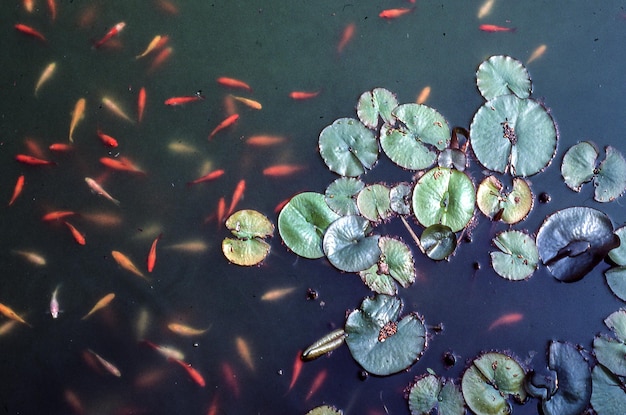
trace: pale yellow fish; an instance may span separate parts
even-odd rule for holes
[[[231,94],[230,96],[234,99],[244,104],[249,107],[257,110],[261,110],[262,108],[262,104],[257,101],[248,98],[237,96]]]
[[[99,300],[97,302],[87,314],[81,318],[81,320],[85,320],[97,311],[105,307],[110,304],[113,299],[115,298],[115,294],[113,293],[109,293],[103,297]]]
[[[120,266],[130,272],[144,279],[149,280],[134,264],[126,255],[118,251],[112,251],[112,255],[115,260],[118,264]]]
[[[93,355],[104,369],[111,374],[117,377],[121,377],[121,373],[119,369],[114,365],[110,362],[102,357],[91,349],[87,349],[89,353]]]
[[[284,288],[279,288],[270,290],[265,293],[261,296],[261,301],[276,301],[283,298],[287,295],[295,291],[296,287],[286,287]]]
[[[85,177],[85,181],[93,192],[104,197],[109,200],[115,204],[119,206],[120,204],[119,200],[118,200],[114,198],[99,185],[94,179],[87,177]]]
[[[547,45],[546,44],[542,44],[536,48],[532,53],[527,61],[527,65],[539,58],[545,53],[547,49]]]
[[[118,104],[106,96],[102,98],[102,102],[105,107],[115,115],[131,123],[135,123],[135,121],[131,118],[122,110]]]
[[[10,319],[21,323],[27,325],[27,326],[32,327],[29,323],[28,323],[14,311],[9,307],[1,303],[0,304],[0,313],[4,315],[6,317]]]
[[[169,150],[174,153],[186,155],[196,153],[198,152],[198,149],[188,144],[181,141],[175,140],[177,141],[173,141],[168,144],[168,150]]]
[[[177,334],[184,336],[194,336],[203,334],[207,332],[210,328],[203,329],[199,329],[186,325],[178,323],[168,323],[168,329]]]
[[[237,350],[239,355],[247,366],[249,367],[252,372],[255,368],[250,349],[246,341],[240,337],[236,337],[236,344]]]
[[[86,98],[81,98],[76,102],[72,116],[69,132],[69,141],[72,142],[74,141],[73,136],[74,131],[78,123],[84,116],[85,109],[86,103]]]
[[[151,41],[144,51],[139,55],[136,56],[136,60],[146,56],[147,55],[154,49],[161,40],[162,37],[160,35],[156,35]]]
[[[209,247],[207,243],[201,240],[190,240],[171,245],[165,247],[165,249],[171,249],[182,252],[189,253],[201,253],[207,251]]]
[[[16,255],[20,256],[32,264],[38,266],[46,266],[46,259],[41,255],[33,251],[19,250],[12,250],[11,252]]]
[[[416,100],[417,105],[418,104],[422,104],[426,102],[429,97],[431,91],[431,87],[429,86],[425,86],[427,87],[424,87],[418,96]]]
[[[136,339],[139,340],[144,338],[148,328],[150,321],[150,314],[146,307],[142,307],[139,312],[136,322],[135,326],[136,330]]]
[[[0,326],[0,336],[2,336],[8,333],[17,325],[17,321],[13,320],[8,320]]]
[[[51,62],[53,63],[48,64],[40,76],[38,81],[35,86],[34,95],[37,96],[39,88],[50,79],[54,73],[56,68],[56,62]]]
[[[490,14],[491,11],[495,2],[495,0],[486,0],[480,7],[477,15],[478,19],[481,19],[485,17]]]

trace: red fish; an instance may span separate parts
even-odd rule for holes
[[[47,5],[50,13],[50,17],[52,21],[55,21],[57,13],[56,1],[54,0],[47,0]]]
[[[220,123],[209,135],[208,139],[211,140],[215,134],[216,134],[220,131],[232,125],[238,120],[239,116],[238,114],[232,114]]]
[[[520,313],[508,313],[510,314],[505,314],[500,317],[491,323],[488,329],[489,331],[503,325],[508,325],[516,323],[522,320],[524,316]]]
[[[163,234],[159,234],[152,244],[147,258],[147,268],[148,272],[152,272],[155,266],[156,262],[156,249],[158,241],[161,239],[162,235]]]
[[[31,156],[22,154],[18,154],[15,158],[17,161],[28,165],[56,165],[56,162],[46,160]]]
[[[319,389],[325,380],[327,376],[327,369],[323,369],[317,374],[312,383],[308,393],[304,401],[308,401]]]
[[[198,94],[191,96],[174,97],[164,100],[164,104],[168,106],[174,106],[183,105],[192,102],[203,100],[205,97],[199,94]]]
[[[302,361],[301,356],[302,350],[299,350],[296,354],[296,358],[293,365],[293,369],[291,381],[288,390],[288,392],[293,388],[301,372],[303,364],[303,359]]]
[[[275,165],[268,167],[263,170],[263,175],[268,176],[274,177],[278,177],[287,176],[301,171],[305,169],[306,167],[302,165],[286,164],[281,164],[279,165]]]
[[[72,150],[73,147],[71,145],[63,143],[54,143],[49,146],[50,151],[65,152]]]
[[[16,184],[14,188],[13,194],[8,204],[10,206],[14,203],[17,198],[21,193],[22,192],[25,181],[25,179],[24,175],[20,175],[17,180]]]
[[[292,91],[289,95],[291,99],[298,100],[306,100],[311,99],[318,96],[320,92],[320,91],[309,92],[305,91]]]
[[[238,398],[240,394],[239,384],[237,383],[236,376],[232,368],[229,363],[223,361],[222,366],[222,372],[224,377],[234,396]]]
[[[480,30],[486,32],[515,32],[516,28],[505,27],[496,25],[488,24],[481,24],[479,27]]]
[[[162,66],[169,58],[173,52],[173,48],[172,47],[168,47],[163,49],[162,49],[152,62],[148,70],[149,74],[150,73]]]
[[[171,357],[167,360],[175,362],[185,369],[193,381],[200,386],[204,387],[206,383],[202,375],[194,368],[190,364],[178,359],[172,358]]]
[[[46,39],[43,34],[31,27],[20,23],[14,25],[15,29],[20,32],[25,34],[36,38],[46,43]]]
[[[217,219],[218,229],[223,222],[225,218],[226,210],[226,205],[225,198],[221,197],[218,202],[217,213],[217,215],[216,213]]]
[[[202,182],[211,181],[216,179],[222,176],[225,172],[223,169],[219,169],[211,172],[199,178],[194,180],[187,183],[188,185],[192,185],[197,184]]]
[[[275,206],[274,211],[275,213],[279,213],[282,209],[291,199],[291,197],[285,199],[280,202]]]
[[[145,87],[142,87],[139,92],[138,97],[138,122],[139,124],[142,120],[145,108],[146,100],[146,92]]]
[[[233,213],[236,206],[243,196],[245,190],[246,184],[245,180],[241,179],[238,183],[233,193],[233,195],[229,209],[226,215],[227,216],[228,216]]]
[[[256,135],[250,137],[246,140],[246,144],[253,146],[263,147],[270,146],[282,143],[287,139],[281,136],[267,135]]]
[[[121,22],[116,24],[113,28],[108,31],[104,37],[94,43],[94,48],[99,48],[107,42],[113,37],[117,35],[123,30],[125,26],[125,22]]]
[[[217,77],[217,82],[222,85],[225,86],[232,88],[237,88],[244,89],[252,92],[252,88],[245,82],[237,79],[226,77],[219,77],[218,79]]]
[[[64,223],[69,229],[72,235],[76,242],[80,245],[85,245],[86,241],[84,235],[79,232],[73,225],[66,221],[64,221]]]
[[[340,54],[344,51],[343,50],[348,44],[352,39],[354,37],[356,26],[354,23],[349,23],[344,29],[340,40],[337,46],[337,53]]]
[[[97,134],[100,139],[105,146],[114,148],[118,146],[118,144],[117,140],[113,137],[104,133],[99,129],[98,128],[97,133]]]
[[[379,15],[380,18],[389,19],[394,19],[402,16],[407,14],[411,12],[416,8],[414,7],[412,8],[401,8],[387,9],[380,12]]]
[[[106,157],[100,158],[101,165],[102,164],[112,169],[120,171],[124,171],[134,173],[145,175],[146,173],[133,164],[126,158],[114,159]]]
[[[42,218],[42,220],[47,222],[61,219],[65,217],[71,216],[75,214],[75,212],[71,211],[55,211],[45,214]]]

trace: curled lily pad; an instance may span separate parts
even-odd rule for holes
[[[619,378],[613,374],[600,364],[597,364],[592,371],[592,386],[591,405],[598,415],[622,415],[626,406],[626,384]]]
[[[323,246],[324,252],[330,263],[340,270],[348,272],[356,272],[364,270],[372,266],[379,260],[381,253],[378,243],[379,235],[366,236],[370,230],[370,225],[368,221],[360,216],[349,215],[340,218],[331,223],[324,235],[323,242]]]
[[[384,88],[376,88],[372,91],[366,91],[360,96],[357,105],[357,115],[362,123],[369,128],[374,129],[378,126],[379,120],[379,116],[387,123],[393,123],[392,111],[398,104],[396,95]]]
[[[606,214],[595,209],[586,207],[571,207],[557,212],[547,217],[538,231],[536,240],[539,253],[543,262],[558,280],[566,282],[573,282],[581,279],[606,256],[607,252],[619,245],[619,239],[614,233],[611,221]]]
[[[412,199],[413,211],[417,219],[422,225],[427,227],[436,224],[440,224],[450,227],[453,233],[463,229],[473,217],[475,201],[475,192],[473,183],[465,173],[452,169],[436,167],[424,174],[419,180],[415,186]]]
[[[431,414],[433,409],[437,408],[437,414],[444,415],[463,415],[465,412],[465,407],[463,397],[459,387],[452,382],[438,377],[432,374],[427,374],[417,379],[410,387],[408,399],[411,415],[427,415]]]
[[[469,368],[464,372],[461,385],[464,398],[470,409],[478,415],[510,415],[510,404],[506,399],[508,395],[512,395],[517,401],[522,402],[527,398],[523,383],[525,375],[524,370],[518,362],[511,357],[501,353],[489,352],[483,354],[474,360]]]
[[[356,215],[360,213],[356,203],[356,197],[360,191],[364,188],[365,184],[360,180],[355,178],[341,177],[331,183],[327,188],[325,194],[325,200],[329,207],[335,212],[342,216],[349,215]]]
[[[312,360],[329,353],[341,346],[344,342],[346,335],[344,329],[337,329],[319,339],[302,352],[301,359],[307,361]]]
[[[232,263],[243,266],[250,266],[255,265],[263,261],[269,252],[271,246],[266,242],[258,238],[246,239],[241,239],[225,238],[222,243],[222,250],[226,258]]]
[[[377,160],[378,156],[378,144],[373,132],[359,121],[351,118],[340,118],[333,123],[322,130],[319,137],[319,151],[324,161],[330,170],[343,176],[355,177],[364,173],[366,169],[371,169]]]
[[[391,188],[390,193],[390,205],[392,210],[397,213],[405,215],[410,213],[410,200],[412,188],[408,183],[403,182]]]
[[[405,316],[398,321],[402,307],[402,301],[395,297],[379,294],[372,298],[365,298],[359,309],[355,310],[348,315],[345,325],[345,331],[348,335],[346,342],[354,359],[367,371],[375,375],[386,376],[406,369],[416,362],[422,355],[427,345],[426,330],[421,316],[414,312]]]
[[[485,103],[475,114],[470,127],[470,140],[473,151],[480,163],[488,169],[503,173],[509,170],[513,176],[530,176],[541,171],[549,165],[555,153],[558,136],[556,126],[552,118],[541,104],[531,99],[521,99],[514,95],[501,95]]]
[[[278,220],[278,226],[281,237],[286,245],[296,254],[306,258],[313,259],[323,257],[322,242],[323,235],[330,223],[337,219],[339,216],[329,208],[321,194],[312,192],[304,192],[293,197],[280,212]]]
[[[363,281],[375,292],[382,294],[394,295],[397,291],[395,281],[405,288],[411,285],[415,280],[415,269],[413,257],[410,249],[404,242],[387,236],[384,236],[379,239],[379,246],[381,250],[381,255],[378,263],[367,269],[359,273]]]
[[[419,170],[431,166],[437,158],[437,150],[441,151],[448,146],[450,139],[450,128],[444,117],[435,110],[427,106],[419,104],[401,104],[393,110],[393,114],[397,120],[396,124],[392,123],[386,123],[381,127],[380,138],[382,149],[393,162],[406,169]]]
[[[443,260],[453,253],[456,248],[457,244],[456,236],[452,231],[450,227],[439,224],[434,224],[426,228],[421,235],[421,244],[427,256],[434,260]]]
[[[343,415],[343,411],[339,410],[333,406],[325,405],[323,405],[315,408],[309,411],[308,411],[306,415]]]
[[[539,258],[538,251],[534,241],[529,235],[519,231],[512,230],[500,233],[494,238],[493,243],[500,251],[491,253],[492,264],[496,273],[502,277],[511,280],[523,280],[529,278],[536,268]]]
[[[520,98],[525,98],[529,97],[532,89],[530,78],[528,72],[521,62],[508,56],[497,55],[491,57],[480,65],[476,75],[478,88],[481,94],[487,101],[501,95],[514,94]]]
[[[388,218],[393,214],[390,203],[390,189],[381,184],[375,184],[364,187],[357,197],[357,205],[360,212],[364,217],[373,222],[378,222]]]
[[[261,262],[267,255],[270,249],[270,245],[261,239],[272,235],[274,231],[274,226],[269,219],[259,212],[254,210],[241,210],[233,214],[226,220],[225,225],[238,239],[229,238],[225,238],[222,243],[222,250],[225,256],[229,261],[238,265],[247,266],[255,265]]]
[[[507,194],[503,192],[503,185],[497,177],[493,176],[488,176],[482,181],[477,190],[477,204],[481,212],[493,220],[501,219],[504,223],[513,224],[525,219],[533,206],[533,196],[528,184],[524,179],[518,178],[513,178],[513,187],[510,193]]]

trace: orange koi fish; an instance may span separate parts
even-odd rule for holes
[[[170,15],[178,15],[179,13],[179,8],[169,0],[158,0],[156,5],[161,11]]]
[[[47,4],[50,15],[51,20],[54,21],[56,20],[57,12],[56,1],[54,0],[47,0]]]
[[[163,65],[169,58],[173,52],[173,48],[172,47],[168,47],[163,49],[162,49],[159,54],[155,57],[150,66],[147,73],[151,73]]]
[[[205,99],[205,97],[199,94],[198,94],[191,96],[187,96],[175,97],[169,98],[164,101],[164,104],[168,106],[177,106],[186,104],[192,102],[200,101]]]
[[[24,141],[30,155],[40,158],[45,158],[44,153],[41,146],[37,140],[33,138],[29,137],[27,137]]]
[[[208,139],[211,140],[215,134],[216,134],[220,131],[232,125],[238,120],[239,116],[238,114],[232,114],[220,123],[209,135]]]
[[[53,161],[50,161],[31,156],[22,154],[18,154],[15,158],[18,162],[29,165],[56,165],[57,163]]]
[[[81,217],[97,225],[109,227],[118,226],[122,223],[122,218],[118,215],[106,212],[94,212],[92,213],[85,213],[81,214]]]
[[[210,328],[203,329],[199,329],[186,325],[178,323],[169,323],[167,327],[171,331],[177,334],[184,336],[195,336],[203,334],[207,332]]]
[[[384,10],[379,13],[379,17],[385,19],[395,19],[407,14],[410,13],[415,10],[415,7],[411,8],[400,8],[388,9]]]
[[[73,225],[66,221],[64,221],[64,223],[69,229],[72,235],[76,242],[80,245],[85,245],[86,241],[84,235],[79,232]]]
[[[162,36],[160,35],[156,35],[150,42],[144,51],[140,54],[134,58],[139,59],[146,56],[152,52],[153,51],[157,49],[157,47],[161,42]]]
[[[54,211],[46,214],[42,217],[43,222],[44,221],[52,221],[61,219],[65,217],[71,216],[75,214],[75,212],[71,211]]]
[[[496,25],[488,24],[482,24],[479,26],[479,30],[492,33],[495,32],[515,32],[516,28],[505,27]]]
[[[244,194],[246,183],[244,179],[243,179],[238,182],[238,183],[233,193],[233,195],[230,206],[226,215],[226,216],[230,216],[234,211],[235,208],[238,203],[242,198]]]
[[[94,43],[94,48],[99,48],[105,44],[107,42],[113,37],[117,35],[123,30],[125,26],[125,22],[122,22],[118,23],[106,33],[104,37]]]
[[[75,392],[70,389],[64,389],[64,400],[67,404],[69,408],[71,408],[73,414],[82,414],[86,413],[85,408],[80,398]]]
[[[17,324],[17,322],[13,320],[10,320],[0,325],[0,336],[4,336],[4,335],[9,333]]]
[[[81,320],[85,320],[93,314],[99,310],[109,305],[115,297],[115,293],[108,293],[96,302],[96,303],[88,313],[81,318]]]
[[[23,4],[25,9],[28,13],[32,13],[34,9],[34,0],[23,0]]]
[[[218,78],[217,79],[217,83],[224,86],[232,88],[237,88],[244,89],[252,92],[252,88],[246,83],[240,80],[232,78],[226,77],[220,77]]]
[[[137,106],[138,110],[138,123],[141,123],[143,116],[145,108],[146,102],[146,91],[145,87],[143,87],[139,90]]]
[[[53,143],[48,147],[50,151],[63,152],[67,152],[73,149],[71,145],[63,143]]]
[[[291,99],[298,100],[306,100],[311,99],[318,96],[320,93],[320,91],[309,92],[305,91],[292,91],[289,95]]]
[[[240,337],[236,337],[236,345],[238,353],[241,358],[251,371],[255,371],[255,367],[250,349],[247,343],[244,339]]]
[[[41,255],[37,253],[32,251],[16,250],[12,250],[11,252],[16,255],[18,255],[22,257],[32,264],[38,266],[46,266],[46,259]]]
[[[126,158],[115,159],[107,157],[101,157],[99,160],[101,164],[114,170],[122,171],[144,175],[146,175],[146,172],[142,170],[133,164]]]
[[[301,372],[303,364],[303,359],[302,361],[301,356],[302,350],[298,350],[293,366],[293,369],[291,381],[288,390],[288,392],[293,388]]]
[[[532,52],[532,53],[527,61],[527,65],[539,58],[544,54],[547,49],[547,45],[543,44],[539,46]]]
[[[14,203],[17,198],[21,193],[22,192],[25,181],[25,179],[24,175],[20,175],[18,178],[14,188],[13,194],[8,204],[8,206],[10,206]]]
[[[281,136],[265,135],[256,135],[250,137],[246,140],[246,144],[259,147],[271,146],[283,143],[287,139]]]
[[[85,181],[93,192],[104,197],[109,200],[115,204],[119,206],[120,204],[119,200],[118,200],[114,198],[99,185],[96,181],[91,178],[87,177],[85,177]]]
[[[304,401],[308,401],[319,389],[325,380],[327,376],[327,369],[323,369],[317,374],[312,383],[308,393]]]
[[[26,325],[30,327],[33,327],[28,323],[14,311],[9,307],[1,303],[0,304],[0,313],[6,317],[10,319]]]
[[[283,288],[273,289],[266,292],[260,297],[261,301],[275,301],[279,300],[283,298],[289,294],[295,291],[296,287],[287,287]]]
[[[524,316],[520,313],[510,313],[502,316],[492,322],[488,329],[490,331],[500,326],[504,325],[508,325],[516,323],[522,320]]]
[[[226,210],[226,205],[225,198],[221,197],[218,202],[217,212],[216,214],[218,229],[224,221],[225,220]]]
[[[51,78],[55,71],[56,67],[56,62],[51,62],[53,63],[48,64],[41,74],[36,84],[34,92],[35,98],[37,95],[39,90],[43,84],[47,82]]]
[[[489,15],[492,9],[495,2],[495,0],[486,0],[481,6],[477,14],[477,18],[480,19]]]
[[[122,110],[121,109],[118,104],[113,101],[109,98],[105,96],[102,100],[103,105],[115,115],[131,123],[132,123],[136,122],[131,118]]]
[[[218,406],[218,396],[219,395],[215,394],[213,399],[206,414],[207,415],[217,415],[219,407]]]
[[[86,102],[85,98],[81,98],[76,102],[72,116],[69,132],[69,141],[72,142],[74,141],[73,137],[73,133],[75,128],[78,123],[84,116]]]
[[[97,133],[97,134],[101,141],[105,146],[114,148],[118,146],[118,142],[115,138],[111,136],[106,134],[99,129],[98,128]]]
[[[208,181],[211,181],[216,179],[224,175],[225,171],[223,169],[219,169],[208,173],[205,175],[199,178],[194,180],[187,183],[187,185],[192,185]]]
[[[291,197],[285,199],[280,202],[275,206],[274,211],[275,213],[279,213],[282,209],[291,199]]]
[[[416,100],[417,105],[418,104],[422,104],[426,102],[429,96],[431,91],[431,87],[429,86],[425,86],[427,87],[424,87],[418,96]]]
[[[20,23],[14,25],[15,29],[20,32],[27,35],[34,37],[46,43],[46,39],[42,33],[31,27]]]
[[[229,363],[223,361],[222,366],[222,372],[224,377],[234,396],[238,398],[240,394],[240,389],[236,379],[236,376],[232,368]]]
[[[281,177],[291,175],[306,169],[306,166],[301,165],[287,164],[282,164],[278,165],[274,165],[266,168],[262,171],[263,175],[273,177]]]
[[[148,272],[152,272],[155,266],[156,262],[156,249],[158,241],[161,239],[162,235],[163,234],[159,234],[155,239],[152,244],[147,258],[147,268]]]
[[[119,251],[111,251],[111,253],[114,259],[120,267],[132,273],[141,278],[148,280],[148,279],[134,264],[127,256]]]
[[[94,358],[95,357],[98,362],[102,368],[103,368],[109,373],[117,377],[121,377],[121,373],[119,369],[114,365],[110,362],[106,360],[98,354],[92,350],[87,348],[87,352],[91,354]]]
[[[253,109],[257,110],[261,110],[262,108],[262,104],[257,101],[248,98],[237,96],[231,94],[230,96],[234,99]]]
[[[337,53],[340,54],[342,53],[344,49],[352,39],[355,33],[356,27],[357,26],[353,23],[349,23],[344,29],[342,33],[342,35],[339,42],[337,46]]]
[[[177,363],[185,369],[193,381],[201,387],[204,387],[206,383],[202,375],[194,368],[190,364],[178,359],[172,358],[171,357],[167,360],[172,361]]]
[[[172,347],[168,346],[159,345],[151,342],[147,340],[143,339],[141,343],[145,344],[158,352],[165,357],[180,360],[184,360],[184,353]]]

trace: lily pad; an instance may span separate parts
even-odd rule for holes
[[[501,95],[514,94],[520,98],[525,98],[529,97],[532,89],[530,78],[528,72],[521,62],[508,56],[499,55],[490,57],[489,59],[481,63],[476,74],[478,88],[481,94],[487,101]]]
[[[408,399],[411,415],[429,415],[433,409],[437,408],[436,414],[443,415],[461,415],[465,414],[465,407],[463,397],[459,387],[452,382],[438,377],[432,374],[427,374],[417,379],[410,387]]]
[[[231,262],[237,265],[246,266],[250,266],[255,265],[263,261],[269,252],[270,248],[269,244],[263,240],[257,238],[247,239],[243,239],[225,238],[222,243],[222,250],[226,258]]]
[[[357,196],[357,206],[362,216],[373,222],[379,222],[389,218],[393,212],[390,203],[390,189],[382,184],[374,184],[365,187]]]
[[[229,238],[225,238],[222,243],[222,250],[225,256],[229,261],[238,265],[247,266],[257,265],[268,255],[271,246],[261,238],[270,237],[274,231],[274,226],[269,219],[259,212],[254,210],[241,210],[234,213],[226,220],[225,225],[238,239]]]
[[[615,295],[623,301],[626,301],[626,266],[622,266],[618,267],[614,267],[610,269],[605,272],[605,276],[610,289]]]
[[[464,372],[461,385],[464,398],[470,409],[479,415],[510,415],[510,405],[506,398],[511,394],[518,402],[522,402],[527,398],[523,383],[525,375],[524,370],[518,362],[511,357],[501,353],[489,352],[483,354],[474,360],[469,368]]]
[[[357,215],[360,213],[356,202],[356,197],[360,191],[364,188],[365,184],[360,180],[355,178],[341,177],[331,183],[327,188],[325,194],[325,200],[328,205],[333,211],[342,216],[349,215]]]
[[[399,105],[396,96],[391,92],[384,88],[376,88],[372,91],[366,91],[360,96],[357,105],[357,116],[364,125],[371,129],[375,129],[378,125],[380,116],[385,123],[393,123],[392,110]]]
[[[323,405],[315,408],[309,411],[308,411],[306,415],[343,415],[343,411],[339,410],[333,406],[325,405]]]
[[[345,325],[345,331],[348,335],[346,342],[354,359],[367,371],[375,375],[384,376],[399,372],[406,369],[416,362],[422,355],[427,345],[426,330],[421,316],[414,312],[405,316],[398,321],[403,304],[398,298],[380,294],[372,298],[365,298],[359,309],[355,310],[348,315]]]
[[[399,214],[405,215],[410,213],[410,201],[412,188],[407,182],[402,182],[391,188],[390,193],[390,203],[391,209],[395,212]]]
[[[364,173],[366,169],[371,169],[374,165],[378,158],[378,144],[374,133],[358,120],[350,118],[340,118],[333,123],[322,130],[319,137],[319,151],[324,161],[330,170],[340,175],[345,176],[355,177]]]
[[[274,226],[266,216],[255,210],[246,209],[235,212],[226,220],[225,225],[233,234],[239,238],[247,239],[257,237],[262,238],[267,237],[272,235],[274,231]]]
[[[443,260],[453,253],[457,245],[457,240],[455,235],[452,231],[450,227],[439,224],[434,224],[426,228],[421,235],[421,244],[427,256],[434,260]]]
[[[612,330],[615,335],[621,342],[626,343],[626,309],[621,309],[615,312],[614,312],[605,319],[604,322],[607,327]]]
[[[467,165],[467,157],[464,151],[459,150],[461,149],[447,148],[439,153],[437,163],[438,161],[438,166],[443,167],[454,168],[460,171],[464,171]]]
[[[503,192],[503,185],[497,177],[493,176],[488,176],[482,181],[477,190],[477,204],[481,212],[493,220],[501,219],[504,223],[513,224],[525,219],[532,208],[533,204],[533,196],[528,184],[524,179],[518,178],[513,178],[513,188],[511,192],[507,194]]]
[[[538,173],[548,166],[555,154],[558,135],[555,123],[544,107],[539,103],[531,99],[521,99],[514,95],[501,95],[485,103],[475,114],[470,127],[470,140],[472,148],[479,162],[487,169],[503,173],[510,171],[512,175],[525,177]]]
[[[616,264],[619,266],[626,266],[626,226],[623,226],[615,230],[615,233],[618,237],[620,241],[620,245],[612,250],[608,253],[609,258]]]
[[[598,362],[604,366],[614,374],[622,377],[626,376],[626,362],[624,358],[626,355],[626,344],[619,340],[608,337],[604,335],[599,335],[594,338],[593,345],[594,352]]]
[[[539,256],[535,242],[530,236],[520,231],[512,230],[499,233],[492,241],[500,251],[491,253],[492,264],[495,272],[503,278],[517,281],[526,279],[530,277],[537,267]]]
[[[404,168],[414,170],[424,169],[432,165],[437,157],[437,150],[441,151],[447,147],[450,141],[450,128],[444,117],[435,110],[427,106],[419,104],[401,104],[392,111],[398,122],[394,123],[386,123],[381,127],[380,138],[382,149],[393,162]]]
[[[561,173],[567,186],[571,189],[577,192],[581,191],[582,184],[590,181],[594,175],[595,163],[599,153],[595,146],[591,142],[584,141],[570,147],[564,155],[561,167]]]
[[[340,217],[329,208],[325,201],[324,196],[318,193],[310,192],[304,192],[293,197],[285,206],[281,211],[278,218],[278,226],[281,237],[288,248],[298,255],[306,258],[313,259],[323,257],[322,240],[324,234],[330,223]]]
[[[424,174],[419,180],[415,186],[412,199],[413,211],[418,221],[426,227],[436,224],[440,224],[450,227],[453,233],[465,228],[473,216],[475,203],[475,192],[473,183],[465,173],[446,168],[436,167]]]
[[[626,404],[626,386],[623,381],[611,373],[604,367],[600,364],[597,364],[592,371],[592,386],[591,405],[598,415],[623,415]]]
[[[384,236],[379,238],[379,246],[381,251],[381,255],[378,263],[367,269],[359,273],[362,279],[370,289],[381,294],[394,295],[398,292],[394,280],[405,288],[409,287],[415,280],[415,269],[413,257],[410,249],[404,242],[387,236]]]
[[[619,238],[614,234],[612,222],[607,215],[600,211],[589,207],[571,207],[559,211],[547,217],[539,229],[536,240],[539,253],[543,262],[558,280],[566,282],[573,282],[581,279],[602,260],[610,250],[618,246]]]
[[[370,231],[370,225],[368,220],[362,217],[353,215],[349,215],[340,218],[331,223],[324,235],[323,242],[323,250],[330,263],[340,270],[348,272],[356,272],[364,270],[372,266],[379,260],[381,253],[378,243],[379,235],[366,236]]]

